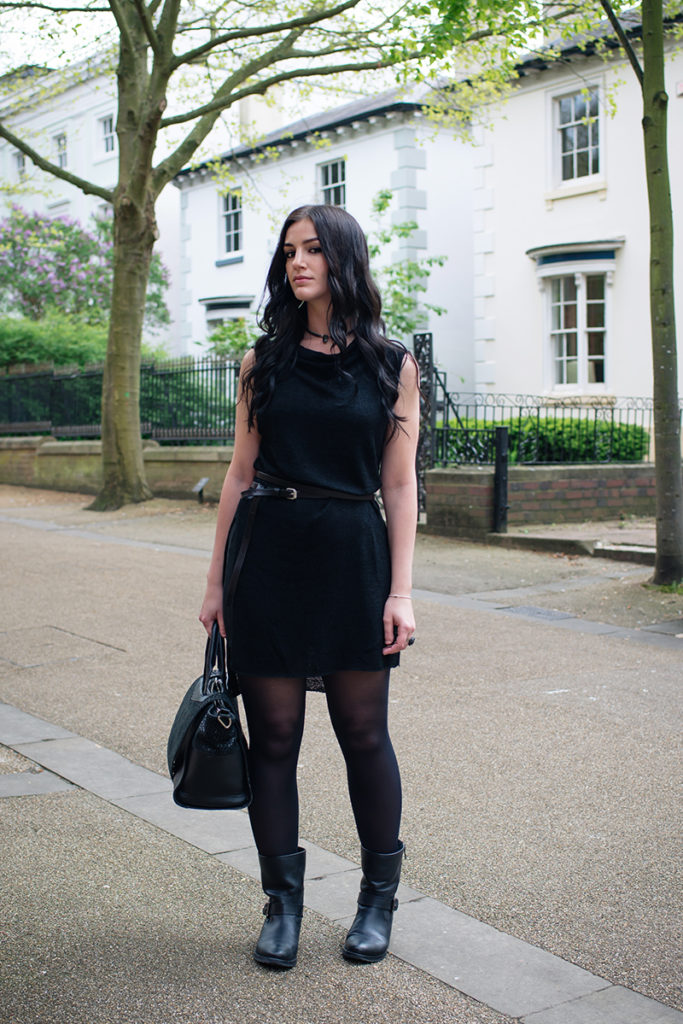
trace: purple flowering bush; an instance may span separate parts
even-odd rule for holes
[[[113,273],[112,221],[108,219],[95,219],[92,230],[88,231],[76,221],[66,218],[53,218],[37,213],[29,213],[18,206],[13,206],[9,215],[0,222],[0,312],[21,315],[33,321],[43,320],[53,312],[85,324],[105,325],[109,319]],[[169,323],[169,312],[163,297],[169,282],[169,274],[156,253],[153,257],[145,311],[145,325],[152,330]]]

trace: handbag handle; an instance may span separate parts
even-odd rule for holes
[[[220,631],[217,620],[214,620],[211,632],[207,640],[206,647],[202,689],[204,693],[208,693],[211,676],[219,676],[223,690],[228,690],[226,671],[225,643]]]
[[[221,635],[217,620],[214,620],[206,645],[202,689],[202,694],[207,694],[210,689],[209,685],[211,678],[219,677],[222,691],[230,697],[235,698],[239,692],[237,678],[229,668],[229,646],[226,640]],[[226,646],[228,651],[226,658]]]

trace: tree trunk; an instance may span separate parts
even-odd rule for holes
[[[679,407],[674,292],[673,220],[667,154],[667,98],[664,76],[663,16],[661,0],[644,0],[642,7],[643,35],[643,125],[646,171],[650,218],[650,289],[653,366],[656,496],[656,556],[653,582],[658,585],[683,581],[683,486],[681,456],[681,413]]]
[[[153,496],[146,482],[142,452],[139,403],[140,395],[140,352],[145,299],[155,234],[148,224],[150,220],[125,201],[115,206],[113,287],[107,351],[103,380],[102,407],[102,453],[103,487],[90,507],[99,510],[117,508],[127,503],[145,501]]]
[[[127,503],[145,501],[153,496],[145,478],[140,425],[140,354],[145,303],[153,246],[158,235],[154,206],[156,197],[153,187],[153,157],[160,121],[165,105],[165,81],[148,73],[148,46],[142,22],[137,15],[129,19],[126,32],[121,33],[118,70],[118,110],[116,130],[119,148],[119,175],[114,197],[114,251],[113,284],[107,353],[104,370],[102,400],[102,453],[103,487],[90,508],[99,509],[117,508]]]

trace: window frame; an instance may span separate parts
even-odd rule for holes
[[[60,168],[65,170],[68,166],[68,136],[66,130],[62,130],[55,133],[52,137],[56,164]]]
[[[98,118],[100,151],[107,157],[114,155],[117,147],[117,141],[115,120],[114,115],[110,113]],[[107,124],[110,124],[110,131],[107,130]]]
[[[554,130],[555,134],[554,143],[556,167],[556,180],[558,185],[576,185],[589,180],[595,180],[601,176],[603,148],[602,125],[600,114],[601,104],[600,90],[597,85],[587,85],[580,89],[555,95],[553,109]],[[565,179],[563,166],[565,155],[563,144],[563,131],[577,131],[582,124],[586,125],[589,138],[587,147],[589,166],[592,166],[593,159],[592,154],[593,148],[597,148],[598,170],[589,170],[587,174],[580,175],[575,173]],[[561,122],[561,106],[563,101],[571,100],[573,106],[578,96],[585,100],[586,91],[591,97],[595,95],[597,111],[594,117],[589,112],[588,117]],[[570,151],[575,170],[579,153],[587,150],[576,145]],[[593,130],[593,121],[597,126],[597,147],[591,145]]]
[[[609,365],[608,356],[608,324],[609,276],[612,271],[606,271],[597,260],[592,266],[580,270],[569,266],[564,271],[551,274],[544,278],[545,306],[545,337],[546,359],[548,368],[547,379],[550,391],[557,394],[574,393],[603,393],[607,390]],[[556,303],[553,294],[553,284],[573,280],[575,287],[576,317],[575,325],[568,328],[566,324],[556,327],[554,323],[553,310],[557,307],[564,310],[570,304],[566,302]],[[557,381],[558,358],[556,350],[557,338],[575,333],[576,339],[576,381],[565,380]],[[603,364],[603,381],[590,381],[590,364],[593,360],[590,353],[589,338],[590,333],[601,333],[603,337],[602,355],[594,360]],[[601,278],[603,283],[601,300],[588,297],[588,278]],[[599,300],[602,307],[603,317],[601,326],[589,324],[589,305],[596,305]],[[569,360],[565,350],[565,367]]]
[[[590,192],[606,191],[606,180],[607,158],[604,107],[604,84],[601,77],[588,79],[581,88],[577,88],[575,83],[566,83],[562,86],[557,86],[546,92],[547,116],[546,121],[547,141],[547,179],[546,202],[551,209],[553,201]],[[597,94],[598,152],[599,170],[588,175],[566,179],[562,179],[562,148],[560,124],[560,102],[564,99],[582,94],[586,89]]]
[[[318,193],[321,204],[338,206],[346,210],[347,186],[347,161],[345,156],[341,156],[317,165]],[[341,179],[331,183],[325,184],[325,170],[336,166],[341,167],[342,173]],[[337,189],[341,190],[342,202],[328,201],[327,196],[334,193]]]
[[[27,175],[26,154],[19,150],[15,150],[14,155],[14,164],[16,176],[19,182],[25,182]]]
[[[536,267],[544,302],[543,325],[544,376],[547,392],[555,395],[572,394],[603,394],[608,392],[612,362],[612,287],[614,278],[615,260],[597,257],[591,259],[589,253],[578,259],[558,259]],[[574,276],[577,289],[577,382],[558,383],[555,377],[556,361],[554,349],[554,333],[552,314],[552,280]],[[588,371],[589,367],[588,334],[590,330],[587,314],[587,278],[593,276],[604,276],[604,323],[600,329],[604,335],[603,354],[604,382],[590,382]]]
[[[232,189],[219,195],[220,211],[220,234],[219,251],[228,261],[237,260],[243,255],[244,247],[244,211],[242,194],[240,189]],[[228,248],[228,233],[232,236],[234,242],[236,236],[238,243],[237,247]],[[238,204],[231,209],[227,209],[229,200],[235,200]],[[229,230],[228,223],[236,218],[236,222]]]

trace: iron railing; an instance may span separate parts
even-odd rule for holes
[[[562,397],[522,395],[456,393],[447,391],[446,375],[435,371],[435,376],[447,399],[437,404],[439,415],[435,429],[442,435],[436,442],[435,453],[446,465],[464,461],[492,461],[488,458],[470,458],[468,454],[468,435],[471,430],[488,430],[502,425],[509,429],[510,463],[525,464],[639,462],[654,459],[653,399],[636,397],[622,398],[582,396]]]
[[[198,360],[189,358],[142,365],[140,377],[140,416],[143,435],[166,443],[217,442],[230,441],[234,435],[239,366],[230,360],[205,358]],[[0,374],[0,432],[6,434],[49,433],[58,438],[76,438],[99,437],[101,432],[101,403],[103,368],[99,366],[81,370],[77,368]]]
[[[427,467],[467,463],[495,464],[495,429],[507,426],[510,463],[526,464],[580,462],[640,461],[653,458],[653,402],[648,398],[564,397],[450,392],[446,373],[433,365],[432,334],[419,334],[414,339],[421,380],[422,416],[418,467],[421,480]],[[166,443],[223,442],[233,439],[239,365],[226,359],[186,358],[142,365],[140,383],[140,413],[143,435]],[[0,434],[49,433],[56,437],[96,437],[100,436],[102,366],[84,369],[35,370],[0,374]]]
[[[425,466],[444,466],[464,463],[493,464],[495,460],[494,432],[496,427],[508,427],[510,462],[520,464],[636,462],[653,459],[653,401],[649,398],[615,398],[607,396],[547,396],[450,392],[446,373],[433,365],[431,334],[414,336],[415,354],[419,365],[423,400],[420,462]]]

